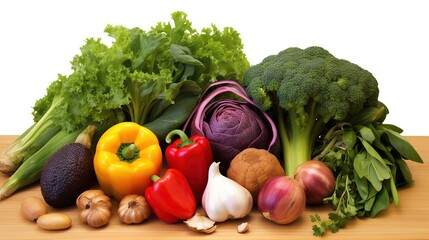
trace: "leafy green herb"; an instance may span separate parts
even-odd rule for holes
[[[311,220],[314,224],[312,228],[313,228],[313,236],[322,236],[328,231],[335,233],[345,226],[346,226],[350,219],[356,216],[357,210],[355,204],[355,189],[353,188],[347,175],[342,176],[338,176],[336,181],[337,189],[342,189],[342,192],[340,196],[334,195],[326,200],[332,202],[336,207],[336,211],[328,214],[328,220],[322,220],[320,216],[317,214],[313,216],[310,216]]]
[[[412,176],[405,161],[407,159],[420,163],[424,162],[409,142],[400,135],[401,131],[397,126],[382,124],[388,112],[385,106],[380,103],[379,110],[365,109],[356,117],[352,117],[353,123],[348,122],[337,124],[324,134],[323,143],[317,147],[317,158],[329,166],[336,177],[336,187],[332,196],[324,199],[335,211],[328,214],[328,219],[322,219],[318,216],[311,216],[311,220],[314,224],[312,233],[316,236],[323,236],[327,231],[336,232],[345,226],[354,217],[376,217],[378,213],[387,208],[392,201],[397,206],[399,202],[398,188],[411,186],[413,182]]]

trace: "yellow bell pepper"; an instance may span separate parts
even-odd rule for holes
[[[122,122],[111,127],[102,135],[97,144],[94,160],[94,167],[98,182],[102,190],[107,194],[112,196],[118,200],[122,199],[125,195],[133,193],[143,195],[146,188],[152,184],[151,176],[160,174],[162,167],[162,152],[156,135],[150,130],[136,123],[130,122]]]

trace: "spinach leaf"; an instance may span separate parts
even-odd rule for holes
[[[179,94],[175,98],[173,105],[168,105],[162,112],[158,113],[156,118],[152,119],[153,120],[143,125],[152,130],[156,134],[158,138],[162,139],[173,129],[180,128],[183,123],[188,117],[194,108],[198,101],[201,91],[200,87],[193,81],[186,80],[188,81],[182,81]]]
[[[389,197],[388,192],[386,188],[382,188],[377,194],[373,205],[370,211],[370,217],[374,217],[381,211],[387,208],[389,204]]]
[[[405,158],[419,163],[423,163],[423,161],[420,156],[417,152],[408,141],[397,132],[394,131],[387,128],[385,128],[385,132],[390,142],[395,149]]]

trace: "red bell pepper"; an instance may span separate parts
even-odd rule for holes
[[[145,197],[158,218],[167,223],[175,223],[182,219],[187,219],[193,216],[196,210],[196,202],[190,186],[182,173],[176,169],[167,169],[162,177],[155,175],[151,176],[154,183],[145,189]]]
[[[173,130],[167,135],[166,140],[167,143],[171,143],[171,139],[174,135],[178,135],[180,138],[175,141],[167,147],[165,155],[168,166],[182,172],[185,176],[193,191],[197,204],[201,203],[203,193],[207,184],[208,178],[208,171],[210,166],[213,161],[213,156],[209,141],[203,136],[196,135],[189,138],[182,130]]]

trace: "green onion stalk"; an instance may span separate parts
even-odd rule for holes
[[[4,151],[0,157],[0,173],[7,174],[9,175],[16,171],[20,165],[34,154],[40,149],[53,137],[60,132],[60,127],[55,124],[51,118],[53,110],[62,103],[62,98],[56,97],[52,102],[49,108],[40,120],[35,123],[30,127],[23,133],[13,141],[11,145]]]

